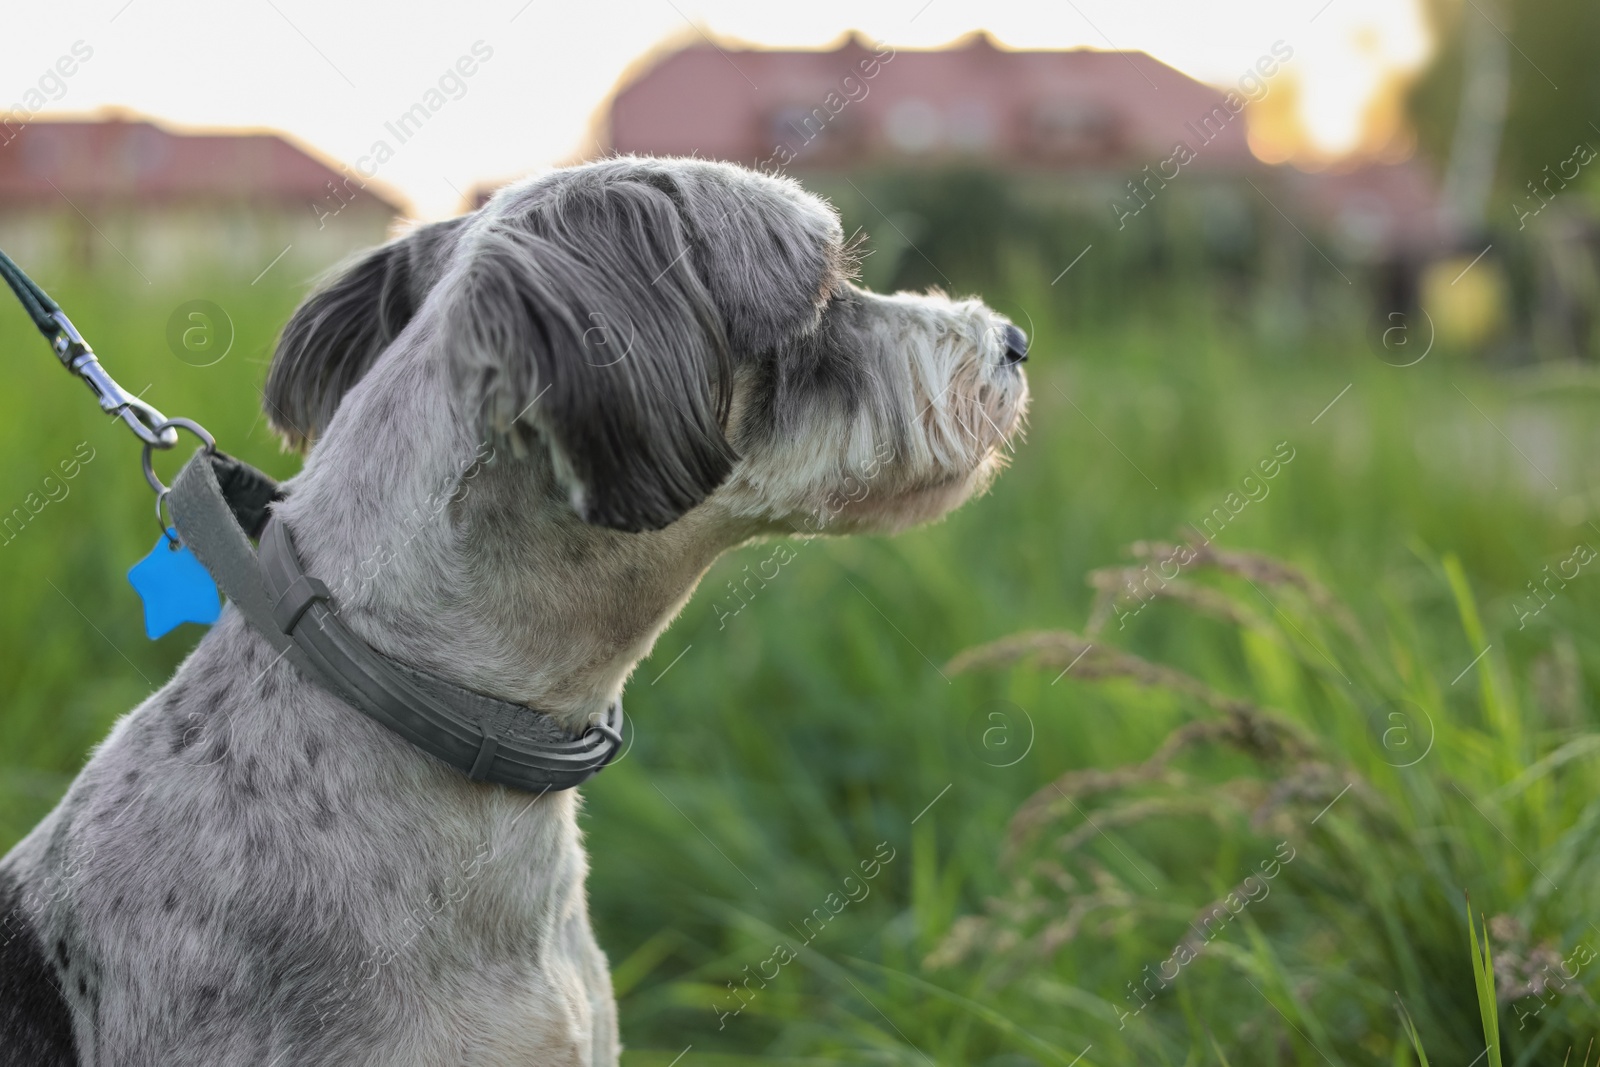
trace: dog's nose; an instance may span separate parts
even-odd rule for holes
[[[1004,347],[1004,362],[1008,365],[1014,365],[1026,361],[1028,357],[1028,340],[1026,334],[1019,328],[1013,324],[1007,323],[1003,329],[1002,336]]]

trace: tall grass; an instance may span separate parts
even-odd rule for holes
[[[1469,1064],[1484,1048],[1472,958],[1459,921],[1462,890],[1489,919],[1506,1063],[1554,1064],[1593,1035],[1596,963],[1556,982],[1540,967],[1597,947],[1595,631],[1600,585],[1590,568],[1541,596],[1539,612],[1518,628],[1529,589],[1595,531],[1596,381],[1589,375],[1496,374],[1439,355],[1402,371],[1375,360],[1357,323],[1335,313],[1297,334],[1267,333],[1204,288],[1121,292],[1115,322],[1089,328],[1058,320],[1047,264],[998,297],[1032,311],[1032,429],[993,492],[941,524],[896,538],[810,542],[733,617],[720,620],[712,601],[770,548],[746,548],[720,563],[627,690],[636,732],[629,755],[585,789],[592,913],[614,966],[631,1063],[777,1063],[1027,1064],[1405,1062],[1411,1046],[1393,1005],[1398,991],[1433,1062]],[[124,572],[157,536],[133,445],[52,362],[19,313],[0,311],[9,388],[0,394],[0,507],[19,502],[83,439],[96,458],[0,552],[6,656],[0,669],[0,834],[8,846],[48,809],[113,719],[168,675],[199,631],[146,642]],[[170,413],[200,417],[227,448],[282,475],[292,470],[255,417],[269,343],[299,291],[260,287],[158,294],[44,278],[125,383]],[[1136,542],[1176,542],[1283,441],[1296,455],[1214,539],[1236,564],[1198,568],[1126,623],[1096,606]],[[1260,870],[1284,840],[1296,856],[1131,1020],[1129,989],[1168,960],[1195,916]],[[172,307],[197,296],[222,304],[239,330],[231,355],[205,369],[174,358],[163,336]],[[1072,631],[1080,644],[953,671],[957,653],[1027,631]]]
[[[1469,914],[1469,937],[1463,939],[1457,910],[1461,889],[1486,887],[1511,921],[1544,931],[1561,958],[1592,941],[1596,772],[1592,766],[1566,775],[1577,817],[1545,840],[1524,836],[1520,847],[1505,832],[1544,814],[1544,800],[1501,794],[1500,719],[1473,723],[1433,680],[1440,670],[1411,636],[1391,633],[1380,644],[1313,579],[1268,557],[1199,545],[1189,573],[1151,591],[1167,606],[1219,620],[1237,634],[1245,660],[1226,693],[1183,671],[1117,650],[1109,633],[1035,632],[1003,638],[961,654],[947,669],[962,672],[1024,662],[1050,675],[1065,669],[1081,683],[1121,686],[1116,702],[1128,715],[1176,699],[1180,720],[1145,760],[1125,766],[1072,769],[1039,789],[1014,815],[1002,857],[1013,885],[957,925],[929,963],[987,969],[989,984],[1020,1003],[1044,974],[1076,990],[1083,1031],[1114,1062],[1175,1062],[1224,1027],[1241,1062],[1277,1062],[1252,1044],[1257,1036],[1277,1032],[1295,1062],[1356,1062],[1395,1051],[1389,1008],[1397,989],[1435,1056],[1500,1062],[1501,1039],[1488,925]],[[1564,1052],[1592,1030],[1594,1007],[1577,983],[1563,983],[1539,1020],[1507,1042],[1529,1058],[1551,1043]],[[1505,945],[1500,957],[1512,991],[1541,970],[1536,956]],[[1139,570],[1118,567],[1098,588],[1115,596]],[[1144,967],[1130,967],[1119,948],[1131,941],[1150,944]],[[1174,546],[1139,546],[1139,554],[1171,559]],[[1487,656],[1474,668],[1492,680],[1501,666]]]

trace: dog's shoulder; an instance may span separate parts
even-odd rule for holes
[[[34,923],[23,906],[23,888],[12,873],[0,867],[0,1067],[69,1067],[78,1063],[70,1009],[54,977],[55,969],[49,960]]]

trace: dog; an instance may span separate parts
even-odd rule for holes
[[[327,581],[346,624],[379,652],[460,685],[553,716],[575,736],[600,717],[713,562],[727,550],[763,537],[896,531],[943,515],[991,483],[1026,415],[1025,334],[979,301],[861,289],[836,212],[791,180],[711,161],[622,157],[555,171],[505,188],[473,214],[423,226],[359,258],[307,298],[285,326],[266,381],[265,412],[276,432],[307,458],[273,515],[291,530],[306,572]],[[230,605],[169,682],[117,723],[56,807],[0,864],[0,1063],[94,1067],[616,1064],[620,1046],[608,965],[588,922],[576,790],[536,796],[468,779],[304,678]]]

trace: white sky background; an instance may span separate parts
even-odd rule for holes
[[[724,0],[531,0],[403,0],[355,5],[324,0],[151,0],[31,3],[9,0],[0,41],[0,110],[18,101],[80,38],[95,50],[43,114],[122,106],[179,124],[281,128],[337,160],[354,163],[379,137],[394,143],[383,127],[416,102],[479,39],[493,49],[459,99],[452,99],[378,171],[377,178],[405,194],[423,219],[452,215],[475,182],[537,171],[571,155],[583,142],[592,118],[629,62],[668,38],[699,40],[693,25],[715,36],[775,47],[821,47],[852,28],[899,48],[937,47],[982,27],[1007,47],[1141,49],[1202,80],[1229,86],[1280,38],[1296,53],[1285,71],[1296,83],[1302,119],[1318,147],[1334,152],[1354,145],[1364,109],[1388,70],[1415,68],[1427,55],[1428,38],[1417,0],[1021,0],[810,0],[793,4]]]

